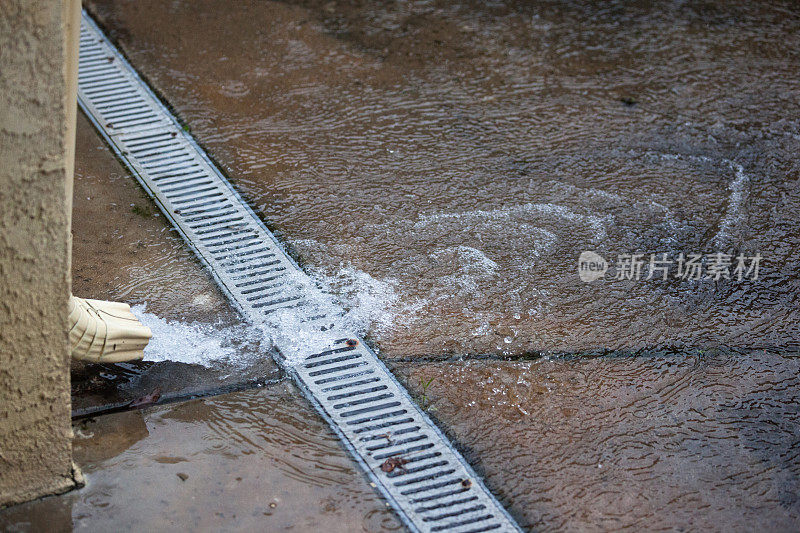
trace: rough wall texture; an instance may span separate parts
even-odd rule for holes
[[[71,116],[74,121],[75,99],[67,95],[74,82],[68,66],[75,63],[69,52],[69,27],[76,23],[76,3],[69,0],[2,0],[0,11],[0,506],[67,489],[74,485],[71,452],[69,369],[66,308],[70,291],[70,217],[74,128],[67,127]]]

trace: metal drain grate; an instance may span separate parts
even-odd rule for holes
[[[296,306],[302,311],[307,295],[308,279],[195,142],[84,12],[81,27],[79,74],[79,103],[84,111],[205,264],[227,295],[252,323],[263,323],[274,311]],[[517,525],[433,423],[415,403],[369,347],[338,324],[339,312],[304,317],[308,324],[316,324],[320,337],[335,332],[339,339],[290,359],[279,361],[333,429],[411,530],[439,532],[519,531]],[[277,348],[285,354],[290,348],[277,339]]]

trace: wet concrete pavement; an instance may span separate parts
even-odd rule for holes
[[[366,308],[364,329],[386,357],[657,349],[672,347],[797,347],[799,317],[797,308],[800,196],[798,94],[800,18],[790,2],[708,2],[700,4],[622,2],[307,2],[121,1],[90,0],[91,11],[226,170],[254,207],[294,250],[301,262],[338,291],[347,306]],[[577,258],[583,250],[595,250],[614,263],[620,254],[734,253],[763,255],[759,281],[613,280],[584,285],[577,277]]]
[[[257,344],[206,273],[166,223],[129,173],[122,168],[82,114],[78,117],[74,211],[74,292],[88,297],[126,300],[156,333],[145,353],[158,361],[105,365],[73,363],[74,460],[79,464],[88,484],[82,489],[0,511],[0,531],[140,530],[161,531],[180,529],[251,531],[255,530],[342,531],[402,530],[399,522],[324,423],[272,361],[270,352]],[[152,400],[163,405],[132,408],[130,402]],[[232,358],[218,360],[216,351],[230,353]],[[187,364],[187,352],[197,359]],[[195,394],[206,398],[189,400]]]
[[[82,420],[74,426],[75,459],[88,479],[85,489],[0,511],[0,529],[7,531],[172,531],[177,530],[220,531],[328,531],[335,532],[399,530],[399,523],[341,447],[336,438],[290,383],[279,383],[268,388]]]
[[[73,293],[82,297],[126,301],[132,305],[146,304],[149,311],[168,319],[195,318],[199,320],[235,322],[238,318],[214,283],[204,272],[199,262],[175,232],[140,186],[119,162],[85,116],[79,112],[76,136],[76,162],[74,186],[72,231],[73,235]]]
[[[797,396],[800,385],[800,358],[762,351],[745,353],[716,352],[623,356],[555,358],[520,362],[479,361],[406,364],[395,368],[400,376],[486,477],[488,486],[508,505],[523,526],[536,531],[726,531],[794,531],[800,524],[800,460],[797,439],[800,434],[800,407]]]

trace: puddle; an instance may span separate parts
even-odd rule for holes
[[[118,530],[122,524],[136,524],[138,529],[154,531],[174,526],[232,531],[277,530],[372,531],[401,529],[400,525],[321,420],[291,385],[281,384],[259,390],[117,414],[80,422],[75,427],[74,454],[88,480],[85,489],[0,511],[0,529],[7,530]]]
[[[693,352],[667,355],[557,358],[527,362],[401,363],[396,367],[411,389],[463,449],[467,458],[485,473],[487,484],[520,520],[522,525],[535,531],[682,530],[740,531],[752,529],[754,523],[769,531],[797,530],[800,518],[797,436],[800,432],[800,414],[796,392],[800,386],[800,357],[769,353]]]
[[[478,2],[374,4],[243,2],[222,9],[212,0],[122,3],[93,0],[87,3],[139,68],[165,96],[248,198],[308,268],[338,280],[342,296],[382,287],[371,338],[386,356],[497,354],[555,351],[654,349],[675,346],[796,347],[800,322],[797,310],[800,194],[796,153],[800,147],[797,88],[800,21],[790,3],[757,4],[740,2],[683,6],[580,2],[570,3]],[[577,277],[577,257],[592,249],[614,262],[619,254],[759,252],[764,258],[759,281],[607,281],[584,285]],[[238,39],[229,39],[229,28],[237,28]]]

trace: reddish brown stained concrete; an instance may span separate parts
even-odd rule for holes
[[[329,278],[345,274],[344,293],[363,282],[387,295],[389,327],[370,327],[370,337],[386,357],[659,349],[675,347],[796,347],[800,331],[797,306],[800,203],[798,101],[800,17],[791,2],[714,1],[686,4],[627,1],[448,1],[371,2],[353,1],[87,0],[87,7],[227,172],[250,203],[295,251],[303,264]],[[586,285],[577,278],[577,258],[585,250],[596,250],[614,264],[621,253],[659,254],[760,252],[765,260],[759,281],[613,280]]]
[[[575,530],[630,529],[795,530],[800,520],[796,436],[800,431],[794,391],[799,388],[797,358],[789,354],[755,351],[744,354],[683,352],[668,356],[575,358],[513,363],[495,362],[402,363],[395,367],[422,404],[427,406],[522,524],[538,530]],[[373,530],[396,524],[366,496],[363,485],[328,475],[320,493],[310,472],[340,472],[347,463],[334,447],[306,454],[321,424],[311,414],[308,422],[295,419],[303,413],[289,394],[273,404],[249,393],[149,410],[142,420],[138,413],[99,418],[96,436],[85,439],[92,425],[79,426],[79,438],[85,440],[90,490],[76,500],[57,499],[56,511],[79,522],[109,525],[112,512],[128,521],[143,515],[154,524],[165,517],[152,491],[140,499],[139,471],[156,474],[158,487],[169,487],[167,503],[182,522],[251,527],[264,500],[252,501],[253,493],[268,494],[271,478],[256,481],[235,472],[252,468],[303,482],[280,481],[311,497],[302,507],[289,507],[279,520],[295,520],[309,509],[326,517],[328,482],[341,485],[336,497],[354,496],[332,504],[334,523]],[[225,102],[241,114],[252,109],[240,101],[243,88],[206,79],[176,96],[198,120],[197,128],[242,177],[257,170],[261,155],[214,135],[215,127],[236,129],[238,123],[204,115],[206,102]],[[138,254],[129,254],[110,266],[108,275],[87,281],[105,280],[109,294],[146,296],[171,286],[143,269],[123,274],[127,261],[136,261]],[[286,34],[298,28],[304,40],[320,49],[337,40],[321,33],[317,22],[305,25],[305,9],[268,3],[281,23],[297,19],[297,25],[278,23],[274,29],[303,62],[303,49]],[[242,498],[247,510],[225,508],[221,517],[189,505],[183,486],[228,506],[225,494]],[[384,54],[383,59],[411,62],[415,68],[425,67],[425,44],[399,39]],[[153,15],[144,3],[126,3],[141,32]],[[164,49],[138,50],[142,58],[182,66],[186,58],[164,57]],[[35,506],[2,515],[4,520],[29,520],[48,515]],[[386,37],[356,33],[341,40],[374,48]],[[139,220],[126,214],[122,244],[134,243]],[[164,312],[179,316],[183,294],[177,286],[174,300],[160,302]],[[277,202],[273,213],[288,226],[300,223],[291,210]],[[410,19],[410,28],[430,41],[438,39],[420,19]],[[427,348],[439,346],[437,338],[408,335],[406,341]],[[374,86],[390,85],[397,72],[385,65]],[[236,78],[236,68],[209,66],[209,73]],[[294,181],[274,180],[287,190],[302,185],[302,173]],[[434,58],[455,62],[459,55],[446,48]],[[458,226],[442,222],[441,234],[454,234]],[[184,72],[161,71],[166,80],[180,79]],[[742,139],[755,134],[744,117]],[[234,52],[238,44],[222,35],[217,37]],[[111,475],[137,482],[127,486],[108,479]],[[713,181],[717,170],[699,172],[699,177]],[[262,412],[265,406],[281,412],[275,419]],[[300,468],[291,463],[298,450],[304,462]],[[447,265],[448,256],[440,256],[434,271]],[[133,39],[122,27],[116,31],[122,40]],[[176,450],[189,450],[197,461],[188,460]],[[153,239],[162,252],[171,250],[161,240]],[[721,106],[732,101],[711,97],[711,102]],[[320,458],[335,455],[334,468]],[[715,20],[715,27],[726,30],[725,20]],[[281,467],[271,471],[265,456]],[[278,169],[292,174],[290,161]],[[457,312],[453,324],[465,331]],[[286,64],[270,63],[270,69],[288,68]],[[397,29],[387,20],[386,36]],[[693,132],[687,143],[698,141],[700,133]],[[132,486],[138,491],[125,502],[125,497]],[[335,67],[319,75],[336,76]],[[725,183],[718,178],[713,185],[724,189]],[[578,71],[587,66],[574,59]],[[197,26],[210,23],[198,16]],[[204,100],[192,92],[208,93]],[[178,2],[168,9],[184,9]],[[208,483],[190,485],[197,478]]]

